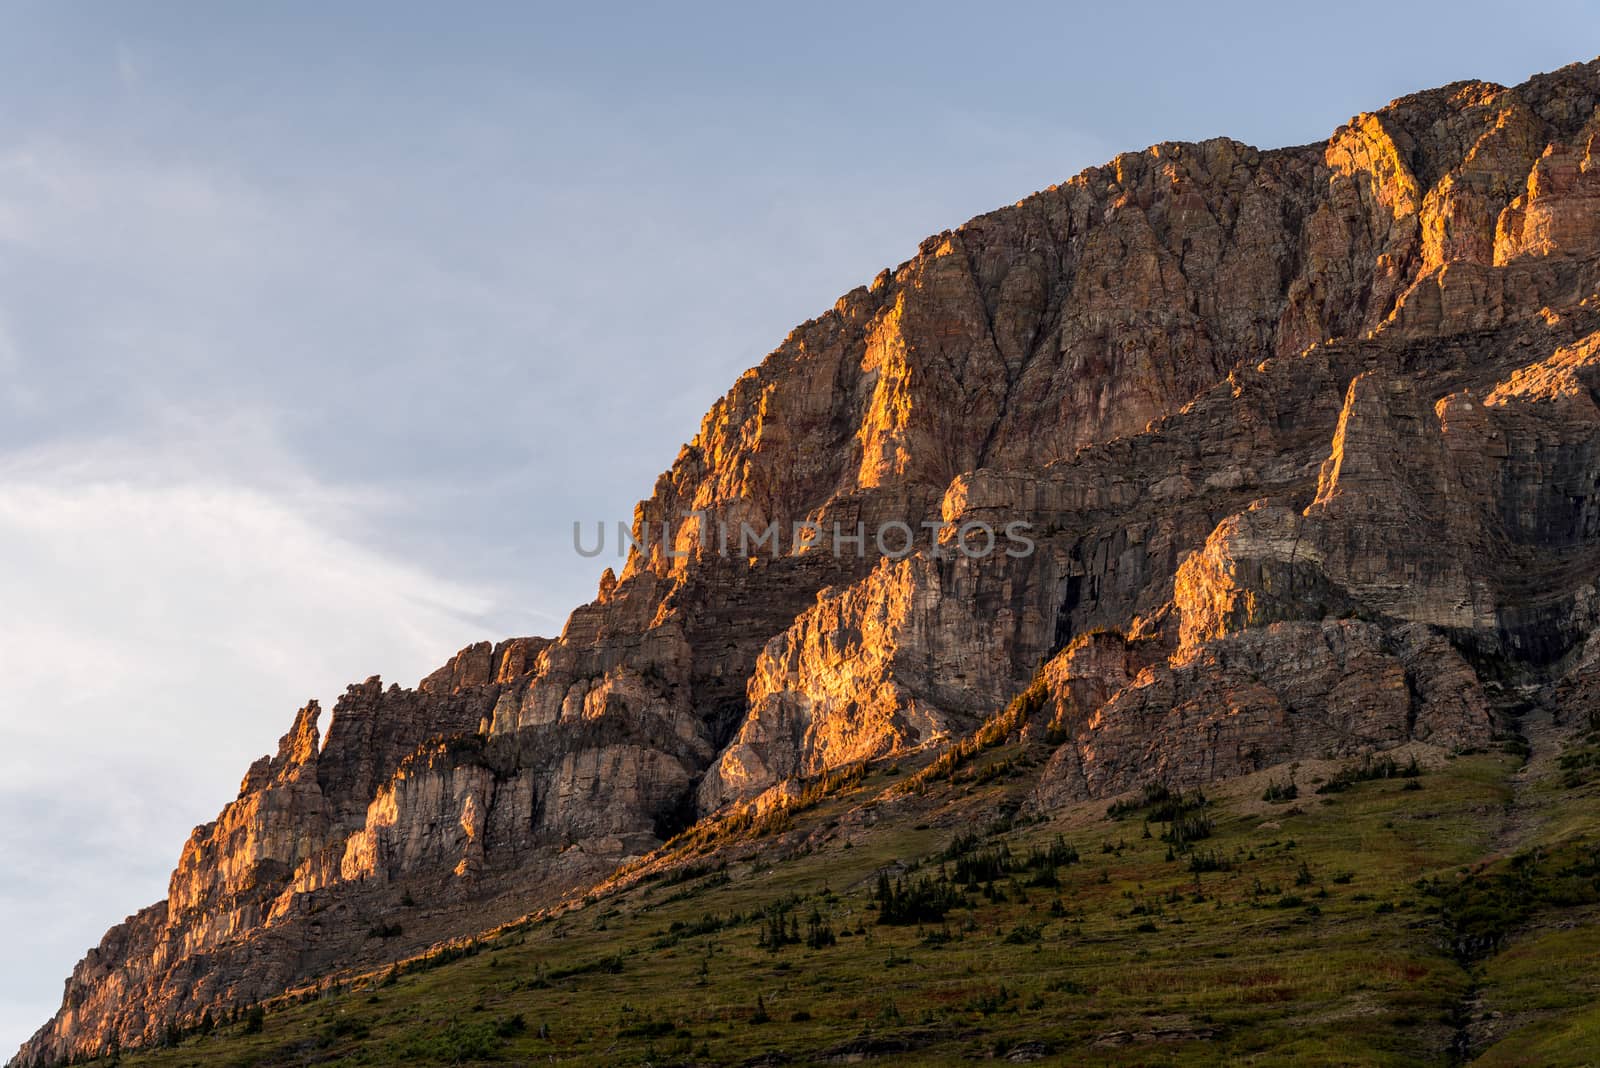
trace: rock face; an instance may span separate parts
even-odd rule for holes
[[[851,587],[827,589],[761,652],[748,683],[748,709],[738,733],[706,775],[699,790],[699,807],[705,812],[791,777],[815,775],[832,767],[932,743],[970,727],[975,719],[1004,704],[1014,686],[1014,661],[1007,643],[995,640],[995,629],[1009,627],[1010,606],[984,613],[957,570],[943,575],[937,561],[920,555],[899,561],[883,560],[871,574]]]
[[[195,829],[163,901],[115,926],[69,977],[62,1009],[18,1054],[29,1065],[156,1040],[168,1024],[265,998],[319,975],[381,962],[529,910],[590,883],[710,811],[845,763],[927,747],[972,728],[1038,677],[1059,746],[1034,804],[1108,795],[1157,779],[1183,785],[1292,760],[1419,742],[1445,747],[1482,744],[1497,727],[1480,671],[1535,677],[1564,709],[1578,706],[1595,662],[1600,520],[1600,60],[1505,87],[1470,81],[1404,98],[1339,128],[1325,144],[1263,152],[1226,139],[1133,152],[924,243],[916,256],[801,326],[718,402],[634,516],[635,549],[555,638],[472,645],[411,690],[367,680],[338,700],[324,740],[313,701],[214,823]],[[972,524],[1023,531],[1029,551],[970,553]]]

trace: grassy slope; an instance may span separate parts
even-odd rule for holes
[[[147,1066],[527,1062],[579,1064],[694,1063],[805,1063],[864,1052],[886,1063],[943,1064],[998,1054],[1050,1051],[1056,1060],[1119,1064],[1443,1064],[1462,1048],[1492,1064],[1582,1064],[1600,1044],[1600,929],[1594,927],[1600,809],[1589,766],[1574,771],[1538,749],[1527,769],[1516,751],[1425,757],[1422,777],[1364,781],[1333,795],[1313,792],[1337,765],[1304,764],[1295,801],[1264,803],[1263,789],[1285,769],[1218,786],[1204,809],[1214,833],[1191,848],[1232,868],[1196,874],[1140,813],[1109,820],[1104,803],[1078,806],[1038,823],[995,820],[1032,785],[1037,755],[1009,745],[983,752],[976,764],[1009,770],[907,793],[900,769],[880,769],[794,817],[787,831],[689,838],[661,862],[568,911],[482,940],[470,955],[273,1007],[255,1034],[244,1020],[122,1062]],[[873,899],[883,867],[908,880],[954,874],[956,861],[939,859],[959,832],[980,836],[968,859],[1005,843],[1016,861],[1062,837],[1081,859],[1055,868],[1056,888],[1036,869],[1014,872],[969,895],[938,924],[882,926]],[[813,910],[836,936],[835,945],[763,948],[764,911],[786,899],[803,938]]]

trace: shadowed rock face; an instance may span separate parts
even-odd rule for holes
[[[195,829],[163,901],[115,926],[69,977],[62,1009],[18,1054],[24,1064],[146,1042],[205,1010],[254,1002],[329,972],[368,966],[521,914],[593,882],[702,814],[848,762],[931,745],[972,728],[1037,676],[1061,743],[1034,804],[1114,794],[1157,778],[1184,785],[1305,756],[1359,752],[1414,741],[1450,747],[1486,741],[1495,723],[1476,665],[1535,674],[1557,707],[1575,706],[1594,667],[1600,491],[1600,153],[1600,60],[1506,88],[1473,81],[1419,94],[1350,121],[1323,144],[1263,152],[1226,139],[1135,152],[923,243],[916,257],[843,297],[738,380],[635,512],[636,551],[556,637],[470,646],[411,691],[369,680],[339,699],[323,742],[313,702],[214,822]],[[958,526],[1027,522],[1035,551],[970,559],[957,549]],[[872,537],[836,557],[826,532],[894,521],[918,532],[914,556],[882,559]],[[821,547],[784,555],[738,552],[739,531],[777,525],[786,551],[797,521],[821,526]]]

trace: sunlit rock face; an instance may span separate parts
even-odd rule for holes
[[[706,813],[852,761],[936,748],[980,723],[1036,678],[1057,747],[1034,805],[1108,795],[1154,779],[1197,783],[1286,761],[1413,743],[1449,747],[1482,743],[1495,728],[1495,702],[1477,669],[1524,673],[1565,709],[1594,674],[1600,468],[1597,132],[1600,62],[1501,87],[1472,81],[1418,94],[1353,119],[1321,144],[1265,152],[1225,139],[1135,151],[941,235],[795,331],[716,403],[633,517],[637,548],[556,636],[471,645],[411,690],[367,680],[339,698],[323,739],[315,703],[300,712],[275,754],[250,768],[238,797],[185,846],[166,899],[113,928],[70,976],[61,1010],[20,1053],[24,1063],[154,1040],[169,1022],[261,999],[329,973],[374,965],[531,910],[588,885]],[[963,555],[959,527],[1026,523],[1031,552]],[[828,543],[790,552],[795,522],[869,535],[837,555]],[[870,534],[892,520],[917,533],[911,556],[887,560]],[[777,525],[784,551],[739,551],[739,532]]]
[[[995,632],[1012,627],[1010,604],[993,613],[977,610],[980,602],[965,585],[974,561],[942,563],[921,555],[896,562],[884,560],[868,577],[848,587],[823,589],[816,602],[765,647],[748,682],[748,711],[737,735],[706,774],[699,791],[700,808],[710,810],[729,800],[749,797],[785,780],[893,752],[931,745],[968,729],[977,718],[1006,702],[1014,683],[1012,651]]]

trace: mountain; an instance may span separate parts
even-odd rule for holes
[[[1013,814],[1034,821],[1124,797],[1157,798],[1294,764],[1391,768],[1375,755],[1393,749],[1431,769],[1514,736],[1530,715],[1570,728],[1592,712],[1600,637],[1600,59],[1506,86],[1461,81],[1356,117],[1321,144],[1263,151],[1229,140],[1156,144],[925,241],[915,257],[841,298],[733,384],[635,513],[628,559],[553,639],[519,638],[465,648],[412,690],[367,679],[337,700],[324,738],[315,701],[244,778],[237,798],[185,844],[166,897],[114,927],[68,978],[62,1007],[12,1062],[31,1066],[153,1045],[293,992],[365,973],[600,892],[717,840],[735,857],[741,832],[771,832],[886,762],[948,788],[986,748],[1015,746],[1030,772]],[[898,807],[871,801],[839,819],[896,821]],[[779,552],[740,537],[776,533]]]

